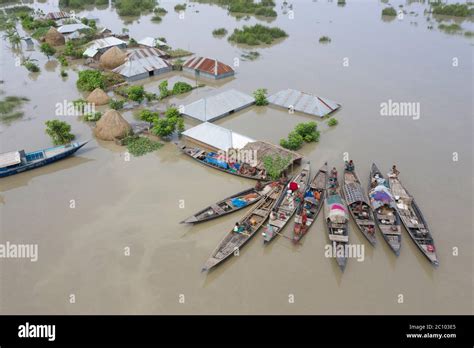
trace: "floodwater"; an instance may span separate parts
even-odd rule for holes
[[[160,1],[169,12],[160,24],[151,23],[149,14],[126,24],[111,8],[89,9],[80,14],[94,13],[103,25],[119,33],[126,25],[132,37],[165,37],[171,45],[232,64],[246,49],[212,36],[212,30],[219,27],[234,28],[257,23],[281,27],[290,37],[272,46],[252,48],[262,55],[255,61],[241,61],[232,80],[207,85],[171,102],[183,105],[221,89],[234,88],[249,94],[263,86],[271,93],[290,87],[333,99],[343,106],[335,115],[340,124],[330,130],[324,121],[317,120],[322,135],[319,144],[306,144],[300,151],[312,164],[313,173],[326,161],[341,170],[345,152],[355,161],[358,174],[365,183],[373,160],[385,172],[396,162],[403,182],[416,198],[432,230],[440,261],[439,269],[434,269],[416,248],[404,230],[400,257],[396,258],[378,233],[378,245],[373,249],[351,221],[350,243],[365,245],[365,260],[350,259],[342,275],[334,260],[323,255],[328,236],[320,218],[298,248],[281,237],[265,248],[260,235],[255,236],[239,254],[208,274],[200,273],[202,264],[243,212],[196,226],[181,225],[177,222],[209,204],[255,183],[202,166],[179,154],[172,142],[153,154],[125,161],[124,148],[93,139],[90,127],[74,116],[67,119],[78,139],[92,141],[72,158],[0,181],[0,242],[39,244],[39,261],[4,259],[0,260],[0,312],[6,314],[179,314],[448,314],[473,312],[472,207],[473,188],[472,153],[473,40],[461,35],[441,32],[436,21],[427,22],[424,3],[391,1],[395,7],[402,3],[407,12],[403,19],[388,20],[381,18],[382,2],[348,0],[345,7],[338,6],[336,1],[293,1],[294,19],[283,13],[277,0],[278,18],[269,23],[252,17],[237,19],[218,6],[192,4],[181,19],[173,9],[176,2]],[[23,119],[0,125],[0,152],[21,149],[32,150],[49,146],[51,141],[44,132],[44,121],[54,118],[55,104],[82,97],[75,87],[77,73],[71,68],[65,81],[59,75],[60,67],[50,62],[38,51],[23,53],[39,60],[42,71],[38,77],[15,65],[16,54],[2,40],[1,89],[8,95],[27,96]],[[252,107],[215,123],[251,137],[277,143],[298,123],[310,121],[314,118],[272,107]],[[380,104],[388,101],[420,103],[420,118],[380,116]],[[32,6],[54,11],[57,1],[35,1]],[[157,92],[159,77],[143,82],[148,90]],[[474,30],[470,20],[457,20],[465,30]],[[318,38],[327,34],[333,42],[320,45]],[[169,74],[169,80],[182,80],[181,74]],[[187,128],[198,123],[187,121]],[[124,114],[131,121],[131,111]]]

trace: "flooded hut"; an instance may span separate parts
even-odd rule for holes
[[[127,56],[126,52],[123,51],[117,47],[111,47],[102,55],[101,56],[99,60],[100,66],[105,69],[109,69],[112,70],[125,63]]]
[[[108,95],[102,89],[98,88],[96,88],[96,89],[92,91],[86,99],[88,103],[94,104],[98,106],[108,104],[110,99]]]
[[[254,142],[255,140],[226,128],[208,122],[204,122],[183,132],[182,135],[183,139],[182,140],[186,145],[199,147],[214,151],[220,151],[218,150],[226,151],[231,148],[236,149],[240,149],[250,142]]]
[[[185,106],[183,114],[192,118],[202,121],[213,121],[243,109],[251,105],[255,102],[255,98],[231,88],[230,90],[205,98],[200,99]]]
[[[72,15],[68,12],[64,11],[59,11],[57,12],[50,12],[46,14],[44,18],[47,20],[54,20],[54,21],[62,19],[70,18],[71,16]]]
[[[127,43],[122,40],[112,36],[107,37],[100,39],[94,40],[84,52],[84,56],[91,58],[97,59],[105,52],[112,47],[116,47],[120,49],[124,49],[127,47]]]
[[[97,138],[103,140],[109,141],[113,141],[117,139],[121,139],[127,136],[131,132],[132,128],[129,124],[118,111],[111,109],[104,113],[104,114],[96,124],[96,128],[94,128],[94,133]]]
[[[156,48],[167,47],[168,45],[167,43],[163,41],[156,38],[148,37],[146,37],[137,42],[139,45],[143,47],[149,47]]]
[[[208,58],[202,57],[193,57],[186,60],[183,64],[183,71],[194,74],[197,77],[201,77],[213,79],[220,79],[233,76],[235,72],[230,66],[223,63],[215,59]]]
[[[60,33],[59,33],[57,29],[53,27],[51,27],[48,31],[45,36],[45,42],[52,46],[61,46],[65,44],[65,36]]]
[[[172,67],[169,62],[161,58],[163,52],[155,48],[141,48],[128,51],[123,63],[117,67],[112,71],[123,76],[128,81],[135,81],[146,78],[163,74],[172,71]],[[107,54],[106,52],[103,57]]]
[[[277,92],[266,99],[271,104],[307,114],[320,117],[323,117],[331,113],[339,108],[340,104],[326,98],[313,95],[300,91],[292,89],[288,89]]]

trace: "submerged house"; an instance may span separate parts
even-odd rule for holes
[[[243,109],[251,105],[256,101],[253,97],[234,89],[231,89],[206,98],[200,99],[189,104],[184,107],[183,115],[205,122],[209,121],[213,121]]]
[[[230,66],[223,63],[215,59],[208,58],[202,57],[192,57],[184,62],[183,67],[183,71],[194,74],[197,77],[201,77],[213,79],[220,79],[232,76],[236,73],[234,71]]]
[[[196,146],[214,151],[220,151],[218,150],[226,151],[229,149],[240,149],[250,142],[254,142],[255,140],[235,132],[231,130],[208,122],[204,122],[183,132],[182,134],[184,142],[192,146]]]
[[[58,20],[68,18],[72,17],[71,16],[69,12],[61,11],[57,11],[59,12],[50,12],[47,14],[46,14],[44,18],[48,20]]]
[[[151,47],[155,48],[160,47],[167,47],[168,45],[167,43],[158,39],[150,37],[146,37],[137,42],[140,46]]]
[[[84,52],[84,56],[89,58],[93,58],[98,59],[100,55],[112,47],[116,47],[124,50],[127,46],[126,42],[117,38],[111,36],[105,38],[94,40],[88,48]]]
[[[83,29],[90,29],[90,27],[82,23],[75,23],[73,24],[66,24],[59,27],[58,30],[61,34],[65,35],[73,33]]]
[[[160,57],[161,51],[155,48],[139,48],[127,52],[127,56],[124,63],[112,70],[113,72],[121,75],[128,81],[134,81],[166,73],[172,71],[172,67],[170,63]]]
[[[323,117],[337,110],[341,105],[329,99],[314,95],[309,94],[298,90],[290,89],[286,89],[276,93],[267,98],[267,99],[270,104],[282,107],[314,116]]]

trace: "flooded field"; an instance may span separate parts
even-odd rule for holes
[[[289,87],[333,99],[343,106],[334,115],[340,124],[330,129],[323,120],[316,120],[321,133],[320,142],[307,144],[299,151],[312,165],[313,174],[326,160],[341,172],[345,153],[349,153],[364,184],[368,178],[370,166],[373,161],[386,173],[394,162],[401,172],[401,180],[415,197],[431,227],[441,264],[436,270],[427,262],[404,230],[400,257],[396,258],[377,231],[378,246],[372,248],[351,220],[349,234],[350,242],[365,245],[364,261],[350,259],[343,275],[333,259],[324,256],[324,247],[328,243],[323,218],[319,218],[299,247],[280,237],[264,248],[259,234],[236,256],[208,274],[199,272],[207,257],[245,211],[195,226],[181,225],[179,221],[211,203],[252,186],[255,182],[209,169],[180,154],[172,141],[154,153],[126,161],[123,147],[94,139],[90,126],[75,117],[67,118],[78,141],[91,140],[89,144],[68,160],[0,180],[0,242],[38,244],[38,261],[0,259],[0,312],[4,314],[424,314],[473,314],[473,271],[473,151],[473,78],[472,39],[462,34],[450,34],[438,29],[438,22],[428,14],[426,1],[390,1],[396,9],[401,3],[407,12],[402,18],[387,19],[380,16],[385,4],[377,1],[347,1],[346,6],[338,6],[337,1],[293,1],[293,15],[282,13],[282,1],[276,1],[277,19],[237,18],[219,6],[189,2],[183,19],[173,9],[175,1],[159,1],[168,13],[159,24],[151,22],[151,14],[132,19],[122,19],[111,6],[87,9],[78,15],[92,14],[100,19],[99,24],[119,33],[126,26],[132,38],[165,37],[171,45],[230,64],[239,61],[234,78],[215,83],[200,80],[207,86],[165,102],[182,105],[231,87],[250,95],[256,88],[267,88],[270,94]],[[44,130],[44,121],[55,118],[55,104],[83,97],[75,85],[80,65],[68,68],[68,78],[59,77],[60,66],[53,57],[50,61],[38,50],[25,53],[38,61],[42,71],[35,75],[15,63],[19,53],[1,39],[0,88],[5,94],[28,97],[23,118],[0,124],[0,153],[23,148],[28,151],[48,147],[52,142]],[[307,122],[315,118],[273,107],[254,106],[214,122],[242,134],[277,144],[298,122]],[[270,46],[242,47],[212,36],[212,30],[224,26],[228,31],[257,23],[283,28],[290,36]],[[419,102],[420,114],[401,117],[380,115],[382,102]],[[194,81],[179,72],[137,82],[156,94],[160,80]],[[47,12],[57,10],[57,0],[27,2]],[[455,19],[464,30],[474,31],[472,19]],[[249,49],[261,54],[253,61],[240,58]],[[324,34],[332,39],[327,45],[317,42]],[[132,122],[133,111],[126,111],[123,115]],[[186,119],[187,128],[198,123]]]

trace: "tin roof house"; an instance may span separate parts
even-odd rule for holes
[[[160,57],[161,51],[154,48],[141,48],[128,51],[127,56],[124,63],[112,71],[123,76],[124,76],[127,81],[135,81],[162,74],[172,71],[172,67],[170,63]]]
[[[107,37],[100,39],[94,40],[88,48],[84,52],[84,56],[91,58],[97,58],[111,47],[117,47],[124,50],[127,46],[126,42],[112,36],[111,37]]]
[[[215,59],[208,58],[202,57],[192,57],[184,62],[183,67],[183,71],[194,74],[197,77],[201,77],[213,79],[220,79],[229,77],[234,75],[234,70],[230,66],[223,63]]]

